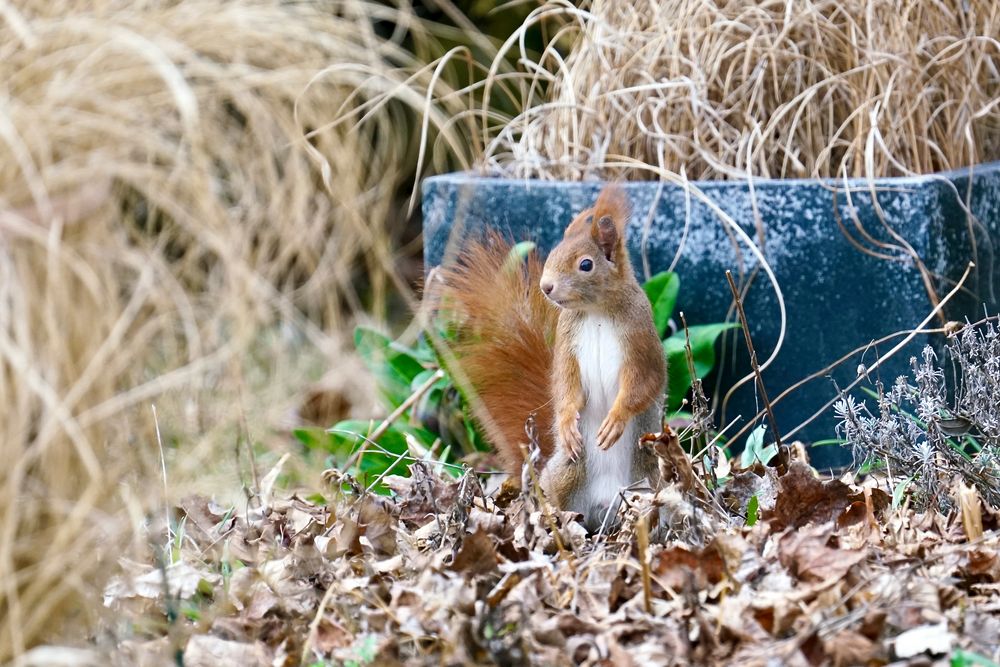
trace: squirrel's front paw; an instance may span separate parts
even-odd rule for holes
[[[603,450],[607,450],[619,440],[625,430],[626,422],[615,417],[613,413],[609,413],[601,425],[597,435],[597,446]]]
[[[583,438],[578,426],[579,418],[578,413],[575,418],[562,420],[560,424],[560,438],[571,460],[574,461],[578,460],[583,450]]]

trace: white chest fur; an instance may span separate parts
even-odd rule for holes
[[[576,333],[575,349],[585,398],[585,406],[581,412],[580,427],[586,452],[588,482],[585,486],[584,496],[578,499],[580,511],[596,505],[604,506],[616,502],[620,490],[632,483],[632,461],[637,436],[634,423],[630,423],[617,443],[607,450],[597,449],[596,434],[614,402],[619,388],[619,377],[623,361],[621,338],[613,322],[606,317],[598,315],[586,315]]]

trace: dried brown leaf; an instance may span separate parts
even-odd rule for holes
[[[460,482],[437,474],[425,462],[419,461],[409,465],[410,476],[406,477],[400,476],[388,476],[382,482],[394,493],[400,521],[412,526],[421,526],[434,519],[437,514],[449,512],[455,505],[459,492]]]
[[[846,629],[822,641],[823,650],[831,664],[835,667],[851,667],[857,665],[865,665],[875,662],[882,664],[888,660],[882,647],[863,635]]]
[[[792,461],[786,474],[778,478],[778,487],[774,510],[762,513],[762,517],[771,525],[773,530],[780,531],[788,527],[798,528],[810,523],[821,524],[838,519],[850,503],[851,488],[839,480],[822,480],[818,478],[812,468],[800,461]]]
[[[454,571],[470,576],[476,576],[486,574],[497,570],[498,557],[491,538],[484,530],[480,529],[475,532],[463,536],[462,543],[450,567]]]
[[[340,624],[328,617],[323,617],[317,626],[314,638],[314,648],[323,654],[329,654],[336,649],[350,646],[354,640],[354,636]]]
[[[651,564],[654,580],[668,586],[675,592],[683,591],[689,583],[695,589],[704,589],[721,581],[726,574],[726,564],[716,545],[709,545],[703,549],[693,550],[683,546],[668,547],[653,556]]]
[[[186,525],[187,534],[194,537],[204,548],[216,541],[229,530],[233,528],[237,520],[235,512],[229,512],[209,498],[201,495],[190,495],[183,498],[177,506],[187,520]],[[224,525],[223,519],[227,519]]]
[[[219,575],[197,567],[185,561],[179,561],[164,568],[151,568],[137,576],[121,576],[114,579],[109,583],[104,592],[104,602],[107,607],[118,601],[130,598],[144,598],[154,600],[162,599],[167,595],[181,599],[189,599],[194,595],[202,581],[206,581],[209,585],[214,585],[220,581]]]
[[[777,474],[774,468],[760,466],[759,475],[756,469],[745,470],[735,473],[728,483],[722,489],[720,495],[722,501],[729,510],[735,513],[743,514],[746,510],[751,497],[756,496],[758,500],[758,507],[761,515],[774,509],[777,493]]]
[[[347,553],[353,555],[358,555],[366,551],[379,555],[388,556],[394,555],[396,551],[396,520],[392,513],[392,506],[384,499],[370,494],[359,498],[353,512],[346,516],[342,516],[336,530],[338,553]]]
[[[971,549],[968,553],[968,564],[964,571],[971,577],[979,581],[991,582],[995,583],[1000,582],[1000,555],[995,545],[991,548],[979,548]]]
[[[189,667],[217,667],[221,665],[239,665],[243,667],[268,667],[271,663],[271,653],[262,642],[247,643],[225,640],[208,635],[194,635],[188,642],[184,652],[184,666]]]
[[[668,425],[664,425],[664,430],[657,434],[644,434],[640,440],[640,446],[650,447],[656,457],[662,481],[667,484],[677,484],[682,491],[693,496],[707,498],[705,490],[693,469],[690,458],[680,445],[679,437]]]
[[[807,527],[784,535],[779,542],[779,560],[792,574],[802,580],[818,582],[841,579],[854,567],[865,559],[867,553],[862,550],[850,550],[828,546],[832,535],[832,525],[827,524]]]

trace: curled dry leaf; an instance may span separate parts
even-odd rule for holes
[[[839,480],[822,480],[817,477],[815,471],[806,464],[799,461],[792,461],[786,474],[779,477],[774,509],[761,515],[771,524],[773,530],[780,531],[788,527],[797,528],[809,523],[820,524],[836,520],[850,504],[851,488]]]
[[[185,561],[179,561],[164,568],[152,568],[137,576],[122,576],[114,578],[104,590],[104,604],[109,607],[118,601],[130,598],[144,598],[152,600],[160,600],[167,596],[180,599],[189,599],[194,595],[203,581],[210,586],[218,583],[220,579],[219,575],[196,567]]]
[[[720,582],[726,574],[726,563],[716,545],[711,545],[700,550],[692,550],[682,546],[667,547],[655,555],[651,564],[655,579],[676,592],[684,590],[689,585],[693,588],[699,590]]]
[[[875,662],[881,664],[887,662],[884,649],[867,637],[857,632],[851,631],[841,631],[823,641],[823,650],[834,667],[851,667],[855,665],[866,665]]]
[[[867,553],[862,550],[849,550],[828,546],[832,537],[832,524],[825,524],[812,526],[787,533],[779,541],[779,560],[792,574],[802,580],[818,582],[841,579],[853,568],[865,559]]]
[[[498,561],[498,557],[491,538],[484,530],[480,529],[475,532],[464,536],[460,547],[450,567],[454,571],[470,576],[481,575],[496,571]]]
[[[707,498],[706,490],[695,473],[689,456],[685,453],[680,444],[679,438],[669,425],[665,425],[663,432],[656,434],[644,434],[640,440],[640,446],[650,447],[657,459],[660,475],[664,484],[677,484],[684,493],[703,498]]]
[[[459,482],[436,473],[425,462],[419,461],[409,465],[410,477],[388,476],[382,482],[394,493],[400,521],[412,526],[420,526],[433,519],[438,514],[449,511],[455,504],[459,490]]]
[[[339,552],[357,555],[367,551],[376,555],[385,556],[393,555],[396,550],[396,519],[392,514],[393,507],[382,498],[367,494],[357,499],[347,516],[342,516],[337,528],[337,548]]]
[[[342,625],[324,616],[320,621],[316,628],[314,639],[315,643],[314,646],[322,655],[327,655],[338,649],[346,648],[352,644],[354,640],[354,636]]]
[[[196,530],[199,537],[199,541],[209,543],[217,541],[235,527],[237,523],[237,514],[230,508],[223,508],[207,497],[194,495],[188,495],[178,503],[177,508],[187,520],[185,528],[189,533]]]
[[[749,469],[736,472],[720,493],[720,497],[726,508],[735,513],[744,514],[752,497],[757,496],[759,512],[763,514],[773,510],[777,496],[777,474],[774,468],[758,465]]]

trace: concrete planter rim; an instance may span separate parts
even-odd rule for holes
[[[626,187],[637,187],[667,184],[682,186],[686,183],[702,188],[759,186],[768,187],[822,184],[832,190],[845,191],[870,191],[873,186],[877,189],[903,188],[917,186],[932,182],[948,181],[953,183],[956,179],[973,177],[979,173],[1000,171],[1000,160],[943,171],[909,176],[830,178],[769,178],[719,179],[675,181],[662,179],[638,180],[621,180],[621,184]],[[594,179],[580,180],[527,178],[518,178],[477,173],[471,170],[465,170],[425,177],[424,182],[450,181],[463,184],[524,183],[541,187],[574,187],[582,185],[608,182]]]

